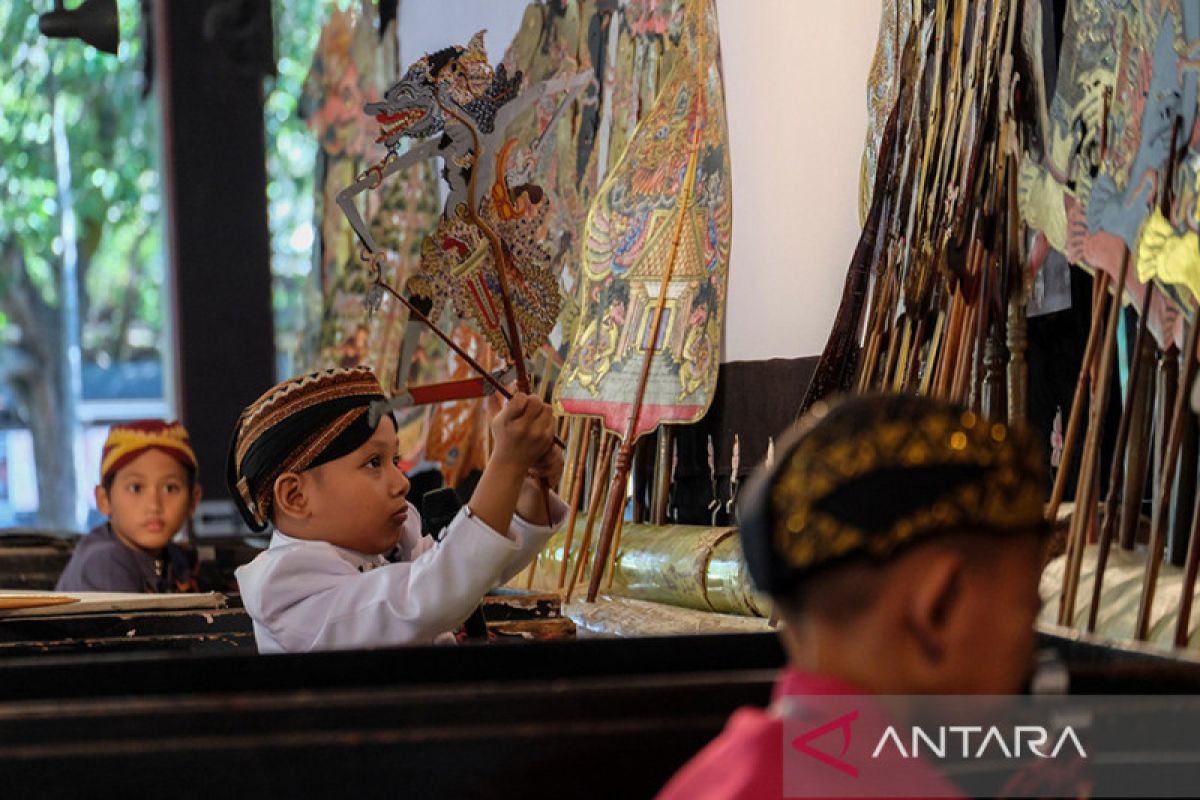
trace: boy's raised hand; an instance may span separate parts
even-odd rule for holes
[[[546,460],[548,450],[554,449],[555,420],[551,407],[536,396],[516,392],[500,412],[492,419],[491,428],[495,445],[491,456],[500,463],[517,467],[523,472],[531,470],[537,465],[542,474],[554,465],[539,463]]]
[[[562,449],[552,442],[541,457],[530,467],[529,474],[535,481],[544,478],[552,488],[560,483],[564,467],[564,457]]]
[[[473,512],[494,530],[502,533],[508,530],[514,511],[533,524],[549,524],[546,499],[536,478],[551,477],[562,470],[562,458],[554,445],[555,421],[551,407],[535,396],[517,392],[491,421],[494,448],[469,504]]]

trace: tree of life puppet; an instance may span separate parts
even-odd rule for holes
[[[622,438],[589,584],[588,601],[594,601],[620,512],[634,444],[639,437],[664,422],[685,423],[700,419],[711,401],[719,360],[731,230],[731,193],[724,104],[714,3],[706,1],[683,6],[681,53],[649,113],[640,122],[621,159],[596,196],[585,229],[580,289],[584,313],[555,392],[556,408],[569,413],[600,417],[605,427]]]

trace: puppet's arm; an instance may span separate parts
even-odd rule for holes
[[[378,187],[383,180],[396,172],[436,155],[439,147],[439,138],[430,138],[413,147],[400,157],[387,157],[357,177],[355,182],[338,193],[336,200],[356,234],[368,250],[373,253],[378,252],[378,248],[355,203],[356,197],[363,192]]]
[[[594,72],[588,68],[568,78],[562,78],[545,81],[536,84],[497,111],[494,130],[503,131],[523,112],[546,95],[566,90],[570,93],[563,100],[556,114],[572,100],[576,94],[591,82]]]
[[[545,150],[554,139],[552,134],[565,111],[569,108],[571,103],[591,81],[592,71],[589,69],[574,76],[568,84],[568,92],[556,109],[543,131],[534,142],[531,149],[538,160],[543,159]],[[585,101],[585,105],[594,104],[595,100]]]

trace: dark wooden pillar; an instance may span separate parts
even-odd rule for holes
[[[154,83],[161,109],[163,151],[162,166],[168,230],[167,249],[175,349],[175,384],[180,415],[189,429],[200,465],[201,482],[206,499],[228,498],[223,476],[228,442],[239,411],[275,381],[262,79],[273,71],[269,0],[153,0],[151,7]]]

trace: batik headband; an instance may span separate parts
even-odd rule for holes
[[[235,503],[247,524],[255,531],[265,530],[270,520],[274,482],[282,473],[303,471],[350,453],[369,439],[376,427],[370,424],[368,410],[371,402],[385,399],[377,378],[368,366],[346,369],[330,369],[287,380],[270,389],[241,413],[231,444],[227,464],[227,482]]]
[[[955,532],[998,534],[1047,529],[1043,518],[1048,486],[1041,450],[1027,433],[942,401],[912,396],[870,395],[818,406],[791,431],[776,451],[782,453],[773,468],[758,475],[744,497],[740,512],[741,534],[748,565],[760,591],[784,592],[804,574],[856,554],[885,559],[910,542],[937,534]]]

